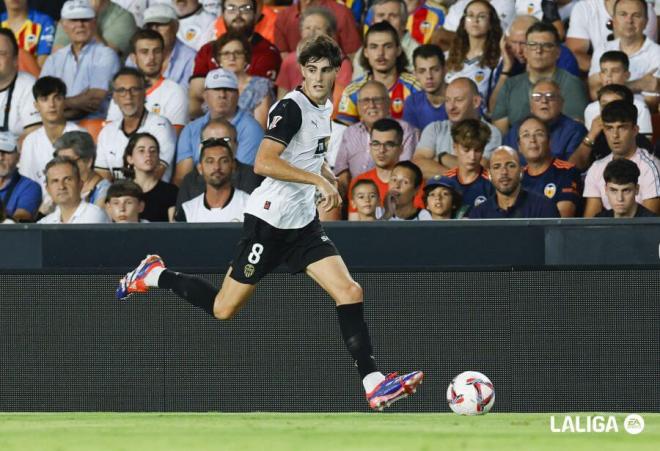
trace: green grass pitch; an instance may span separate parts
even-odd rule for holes
[[[193,451],[202,450],[273,451],[348,450],[401,451],[429,450],[512,451],[545,450],[559,451],[660,450],[660,414],[642,414],[646,424],[643,433],[631,436],[622,429],[624,414],[616,414],[619,433],[551,433],[550,428],[550,414],[518,414],[492,413],[482,417],[461,417],[451,414],[413,414],[361,413],[307,414],[272,413],[230,414],[219,413],[197,414],[180,413],[164,414],[106,413],[19,413],[0,415],[0,450],[5,451]],[[555,414],[557,420],[563,420],[564,414]]]

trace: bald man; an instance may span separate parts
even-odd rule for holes
[[[521,183],[523,172],[518,154],[513,148],[506,146],[500,146],[492,153],[490,161],[490,173],[491,181],[495,190],[495,195],[490,197],[484,202],[471,210],[469,215],[470,219],[499,219],[522,218],[556,218],[560,216],[557,208],[554,202],[537,194],[528,191],[522,188]]]

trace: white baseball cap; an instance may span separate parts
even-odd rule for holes
[[[220,68],[211,71],[206,75],[205,82],[205,89],[231,89],[238,90],[238,81],[236,75],[232,72],[225,69]]]
[[[62,8],[61,13],[61,18],[67,20],[90,19],[94,19],[96,14],[94,10],[90,4],[87,0],[70,0],[65,2]]]
[[[13,133],[7,132],[0,132],[0,151],[5,152],[13,152],[17,151],[17,137]]]
[[[178,20],[178,16],[176,10],[169,4],[160,3],[151,6],[146,9],[143,14],[143,21],[145,25],[151,23],[163,24],[167,24],[175,20]]]

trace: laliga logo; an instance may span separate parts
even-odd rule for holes
[[[556,422],[554,414],[550,418],[550,430],[554,433],[588,433],[619,432],[619,428],[617,424],[616,417],[611,415],[606,417],[598,415],[586,417],[565,415],[562,423],[560,427]],[[623,424],[624,430],[632,435],[636,435],[642,432],[645,424],[643,419],[640,415],[634,414],[630,414],[624,419]]]

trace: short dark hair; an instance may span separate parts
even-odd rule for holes
[[[549,138],[550,134],[550,130],[548,124],[547,124],[541,119],[534,115],[530,114],[522,119],[519,123],[517,136],[518,134],[518,141],[520,137],[520,130],[523,124],[530,120],[534,120],[540,123],[541,125],[544,129]]]
[[[374,33],[389,33],[393,38],[397,47],[401,48],[401,43],[399,35],[396,29],[387,21],[383,21],[374,24],[369,27],[364,37],[364,44],[362,52],[361,50],[359,61],[361,66],[367,71],[371,71],[371,67],[367,59],[364,54],[364,49],[367,48],[369,36]],[[396,61],[396,69],[398,73],[405,72],[408,65],[408,60],[404,51],[401,52]]]
[[[603,176],[606,183],[625,184],[633,183],[637,186],[640,174],[639,166],[632,161],[625,158],[617,158],[608,163],[604,171]]]
[[[12,30],[8,28],[0,28],[0,36],[5,36],[10,42],[10,46],[12,47],[13,51],[15,57],[18,57],[19,49],[18,43],[14,34]]]
[[[602,123],[625,122],[635,124],[637,123],[638,111],[636,107],[633,103],[622,100],[617,100],[607,104],[601,111]]]
[[[58,94],[66,98],[67,90],[66,84],[60,78],[49,76],[40,77],[34,84],[32,90],[34,99],[36,100],[40,97],[47,97],[53,94]]]
[[[629,59],[626,53],[621,51],[611,50],[612,51],[607,51],[602,54],[599,60],[599,64],[602,64],[606,62],[616,62],[621,63],[626,71],[630,70],[629,69]]]
[[[123,67],[113,76],[112,81],[112,85],[120,76],[132,76],[141,81],[142,87],[146,86],[146,81],[144,75],[137,68],[129,67]]]
[[[134,52],[136,51],[136,45],[139,40],[155,40],[160,42],[162,48],[164,48],[164,41],[160,33],[156,32],[155,30],[143,28],[144,29],[138,29],[134,34],[131,39],[131,51]]]
[[[421,185],[423,181],[423,175],[421,170],[414,162],[407,160],[397,162],[394,168],[401,167],[406,168],[410,170],[414,173],[414,186],[417,190]]]
[[[199,160],[200,162],[203,160],[206,149],[217,147],[223,147],[228,151],[230,156],[233,161],[234,155],[232,148],[228,142],[221,138],[208,138],[201,141]]]
[[[637,1],[642,7],[642,9],[644,13],[644,17],[648,20],[648,15],[647,4],[646,0],[630,0],[633,1]],[[620,2],[622,0],[615,0],[615,2],[613,6],[613,13],[615,13],[617,8],[617,6]]]
[[[44,173],[46,177],[46,183],[48,183],[48,173],[49,169],[55,166],[60,165],[67,165],[73,168],[73,172],[80,181],[80,172],[77,163],[73,160],[69,158],[65,157],[55,157],[47,163],[45,168]]]
[[[106,204],[113,198],[123,197],[125,196],[137,198],[138,200],[143,201],[144,199],[144,195],[143,191],[139,185],[131,180],[125,179],[114,182],[108,189],[106,196]]]
[[[537,22],[532,25],[526,32],[526,39],[528,39],[529,35],[533,33],[549,33],[553,35],[555,44],[559,45],[561,40],[558,32],[556,28],[551,24],[543,22]]]
[[[403,141],[403,129],[397,120],[390,118],[383,118],[378,120],[373,124],[370,136],[372,135],[374,130],[380,131],[381,132],[392,131],[392,130],[396,131],[398,143],[401,144]]]
[[[597,95],[598,101],[604,94],[611,93],[620,96],[622,100],[632,104],[634,103],[634,95],[632,91],[628,87],[624,85],[615,84],[611,84],[602,87],[598,90]]]
[[[374,187],[379,195],[380,196],[380,191],[375,181],[371,179],[360,179],[355,182],[356,183],[352,186],[350,195],[352,199],[353,197],[356,189],[360,186],[369,185]],[[380,197],[379,199],[380,202]]]
[[[219,54],[224,46],[231,42],[236,41],[240,42],[244,50],[245,54],[246,61],[249,62],[251,61],[251,46],[249,41],[243,34],[230,31],[228,31],[212,43],[213,53],[214,57],[216,57],[216,61],[220,64],[219,58]]]
[[[414,66],[417,58],[421,58],[426,59],[434,57],[438,58],[440,65],[444,67],[445,65],[445,57],[443,52],[441,48],[434,44],[425,44],[416,48],[413,52],[413,64]]]
[[[341,51],[335,40],[328,36],[324,35],[318,35],[303,42],[300,47],[297,59],[298,63],[303,66],[310,62],[315,62],[326,58],[334,68],[339,68],[342,62]]]
[[[491,130],[486,124],[479,119],[467,118],[458,122],[451,127],[451,135],[453,142],[470,148],[481,149],[483,152],[491,137]]]

